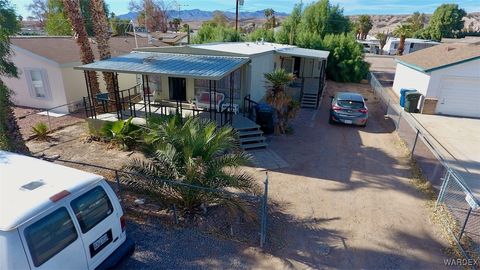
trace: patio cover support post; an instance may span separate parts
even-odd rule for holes
[[[214,100],[215,104],[214,111],[215,109],[214,114],[215,116],[214,117],[215,122],[217,119],[217,103],[216,105],[217,100],[216,95],[217,97],[217,82],[215,79],[214,84]],[[211,98],[210,99],[211,101]]]
[[[147,113],[146,100],[146,92],[147,90],[145,82],[146,81],[145,77],[147,76],[142,74],[142,82],[143,98],[144,104],[145,116],[146,118],[148,111]]]
[[[87,90],[88,99],[90,108],[92,111],[92,117],[96,119],[96,115],[95,100],[91,91],[91,84],[90,77],[88,73],[88,71],[84,71],[85,78]]]
[[[209,80],[209,115],[211,120],[212,118],[212,102],[211,98],[212,94],[212,80]]]
[[[149,86],[149,82],[148,75],[145,75],[146,80],[146,84],[148,93],[147,95],[148,107],[148,116],[151,116],[151,99],[150,101],[151,94]]]
[[[232,126],[233,122],[233,110],[234,110],[233,106],[233,102],[234,86],[234,80],[233,73],[231,73],[230,76],[230,101],[229,99],[230,106],[230,110],[227,110],[230,117],[229,116],[229,121]]]
[[[123,107],[121,103],[119,90],[118,79],[118,73],[114,73],[114,81],[113,79],[114,85],[113,84],[114,90],[115,101],[117,114],[117,119],[123,119],[122,108]]]

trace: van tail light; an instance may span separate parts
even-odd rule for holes
[[[70,192],[66,190],[64,190],[54,195],[49,198],[52,202],[56,202],[69,195],[70,195]]]
[[[364,109],[361,109],[358,111],[365,114],[368,113],[368,109],[362,108]]]
[[[120,217],[120,222],[122,231],[123,233],[126,229],[126,220],[124,216],[123,215]]]
[[[336,111],[338,110],[342,110],[342,108],[336,105],[334,105],[333,104],[332,109]]]

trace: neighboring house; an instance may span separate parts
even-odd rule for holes
[[[297,98],[303,97],[302,104],[306,107],[317,107],[318,96],[324,85],[326,64],[329,52],[317,50],[299,48],[295,46],[263,42],[233,42],[231,43],[214,43],[183,46],[135,49],[138,51],[177,54],[186,54],[200,56],[245,57],[249,59],[249,63],[242,66],[237,70],[233,72],[234,78],[234,103],[241,106],[247,94],[254,102],[261,102],[264,98],[268,87],[264,77],[265,73],[271,72],[277,68],[282,68],[296,75],[297,81],[287,89],[288,93]],[[149,77],[150,86],[157,94],[157,99],[174,100],[174,94],[177,90],[172,89],[176,86],[168,75],[158,75]],[[208,90],[209,84],[208,80],[185,78],[183,93],[179,95],[185,100],[194,100],[199,94]],[[230,85],[228,76],[218,81],[217,91],[228,95]]]
[[[169,32],[165,33],[159,32],[154,32],[153,34],[152,32],[152,36],[160,41],[172,46],[181,45],[187,45],[188,43],[188,33],[184,32]]]
[[[427,48],[440,44],[441,43],[429,40],[418,39],[408,38],[405,41],[405,45],[403,53],[404,55],[407,54]],[[400,40],[399,38],[389,38],[383,48],[384,54],[395,55],[399,46]]]
[[[18,68],[19,78],[1,78],[13,92],[13,101],[15,105],[44,109],[48,109],[70,103],[72,104],[55,109],[53,111],[64,113],[75,110],[82,105],[81,100],[86,92],[84,76],[81,72],[76,71],[72,68],[81,64],[79,48],[73,37],[29,36],[11,37],[11,46],[13,53],[11,59]],[[115,37],[110,39],[111,52],[113,56],[129,53],[136,47],[134,38]],[[122,88],[134,87],[137,83],[136,75],[122,74],[119,78],[119,83]],[[102,91],[106,91],[102,74],[98,73],[98,78]],[[146,39],[139,37],[137,41],[139,47],[148,45]],[[91,46],[97,59],[99,58],[96,44],[92,41]]]
[[[439,45],[397,58],[397,65],[393,89],[398,95],[400,90],[409,88],[417,90],[426,98],[423,107],[423,113],[432,113],[459,116],[472,117],[480,117],[480,43],[452,43]]]

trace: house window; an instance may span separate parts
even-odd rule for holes
[[[35,98],[42,99],[46,99],[50,98],[50,90],[49,88],[47,75],[45,71],[40,69],[27,69],[25,73],[30,90],[31,96]]]
[[[241,71],[242,70],[238,69],[233,72],[233,99],[240,99],[241,79]],[[225,94],[226,99],[230,97],[230,75],[228,75],[223,78],[217,82],[217,92]],[[209,92],[209,80],[195,79],[194,83],[195,91],[196,96],[203,92]],[[212,92],[213,90],[213,81],[212,83]]]

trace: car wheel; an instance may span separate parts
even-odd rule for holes
[[[329,120],[330,121],[328,121],[330,125],[332,125],[336,124],[336,122],[332,120],[332,118],[330,115]]]

